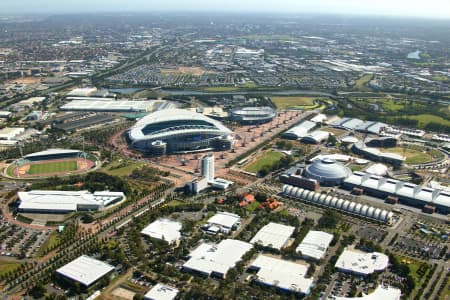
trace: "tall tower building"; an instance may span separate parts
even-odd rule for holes
[[[203,157],[201,163],[201,176],[205,177],[206,178],[208,182],[210,182],[214,181],[215,176],[215,172],[214,159],[215,159],[213,154],[208,154]]]

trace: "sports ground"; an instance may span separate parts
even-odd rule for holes
[[[84,172],[89,170],[95,166],[95,162],[91,160],[77,157],[79,158],[73,158],[52,160],[48,160],[33,162],[29,162],[22,164],[18,166],[14,163],[9,166],[7,170],[7,175],[12,177],[21,178],[27,178],[46,177],[58,175],[62,175],[79,173]]]

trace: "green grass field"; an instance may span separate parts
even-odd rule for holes
[[[251,212],[255,211],[260,205],[260,203],[258,201],[254,201],[256,202],[250,204],[245,207],[245,209],[246,209]]]
[[[78,169],[77,161],[72,161],[52,162],[46,163],[34,164],[30,165],[30,170],[29,168],[28,174],[32,175],[50,173],[54,173],[74,171]]]
[[[116,162],[118,161],[114,162],[105,169],[105,172],[110,175],[115,176],[129,176],[134,170],[143,166],[144,164],[140,163],[130,162]]]
[[[365,91],[370,89],[366,86],[373,77],[373,75],[371,74],[367,74],[356,80],[355,84],[354,89],[361,91]]]
[[[402,147],[397,147],[393,148],[389,148],[384,151],[385,152],[395,153],[397,154],[404,155],[406,158],[405,163],[410,164],[420,164],[429,162],[433,160],[433,158],[430,153],[421,151],[416,149],[407,148],[405,149]]]
[[[21,264],[19,263],[9,262],[0,260],[0,276],[4,275],[10,272],[15,270],[20,267]]]
[[[47,249],[51,249],[53,247],[59,242],[60,236],[57,231],[52,231],[52,233],[48,236],[47,240],[43,243],[39,249],[39,256],[43,256],[45,252]]]
[[[269,151],[267,152],[266,152],[262,155],[256,158],[255,161],[248,165],[244,170],[250,172],[254,173],[258,173],[264,166],[268,166],[271,167],[283,157],[283,154],[275,151]]]
[[[271,98],[272,102],[276,105],[278,109],[282,110],[287,109],[301,109],[307,107],[319,107],[314,102],[314,100],[318,98],[312,97],[292,97],[286,96],[288,97],[273,97]]]
[[[421,127],[425,126],[430,123],[437,123],[446,126],[450,126],[450,121],[438,116],[429,114],[419,114],[421,115],[406,116],[406,118],[411,119],[417,120],[419,122],[419,126]]]

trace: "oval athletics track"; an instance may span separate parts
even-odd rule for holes
[[[47,177],[57,175],[67,174],[68,173],[72,174],[81,173],[85,172],[91,169],[95,166],[95,162],[88,159],[80,158],[72,158],[68,159],[63,159],[44,161],[33,162],[27,163],[16,168],[15,167],[13,173],[15,177],[20,178]]]

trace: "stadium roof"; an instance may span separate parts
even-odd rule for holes
[[[65,149],[53,148],[43,151],[37,152],[30,154],[24,156],[25,160],[26,159],[37,157],[54,155],[63,154],[75,154],[83,152],[79,150]]]
[[[362,297],[336,297],[333,299],[338,300],[381,300],[379,299],[386,300],[400,300],[401,294],[401,290],[397,288],[387,286],[387,287],[379,285],[372,293],[367,295],[363,295]]]
[[[71,262],[56,270],[56,272],[64,276],[80,283],[86,286],[90,286],[90,285],[103,277],[110,272],[114,270],[114,267],[104,262],[97,260],[85,255],[79,257]]]
[[[182,227],[182,223],[166,219],[158,219],[144,228],[140,233],[157,239],[166,241],[170,244],[175,242],[181,237],[180,231]]]
[[[354,145],[358,150],[377,157],[383,158],[392,159],[400,161],[404,161],[406,158],[403,156],[399,154],[395,153],[383,152],[376,148],[364,146],[366,145],[362,142],[360,141],[354,144]]]
[[[319,260],[323,258],[329,245],[333,239],[333,235],[325,232],[311,230],[308,233],[299,245],[296,250],[296,252],[300,253],[304,256],[313,258]]]
[[[313,278],[305,278],[308,268],[308,266],[288,261],[267,256],[260,254],[251,265],[250,268],[254,269],[258,269],[256,281],[271,286],[275,286],[284,290],[294,291],[305,294],[309,294],[313,282]]]
[[[224,277],[230,268],[234,267],[237,262],[240,261],[243,255],[253,248],[251,244],[241,241],[231,239],[221,240],[220,244],[213,244],[203,243],[190,253],[190,258],[183,266],[184,268],[200,272],[209,275],[214,272],[216,274],[220,274]]]
[[[142,112],[151,111],[155,101],[141,100],[143,101],[135,100],[100,101],[80,100],[74,100],[62,106],[60,110],[77,111],[90,111],[113,112]]]
[[[295,229],[295,227],[270,222],[270,223],[261,228],[257,233],[252,239],[249,243],[256,244],[254,243],[264,246],[279,250],[284,247],[285,247],[289,239],[293,233]]]
[[[341,270],[363,275],[368,275],[377,271],[382,271],[388,267],[389,260],[388,256],[382,253],[375,252],[369,253],[352,250],[345,249],[336,262],[335,267]]]
[[[165,285],[158,283],[144,295],[144,299],[147,300],[171,300],[175,299],[179,292],[179,290],[175,288]]]
[[[77,211],[79,205],[87,205],[96,207],[99,209],[125,197],[125,195],[121,192],[111,192],[107,191],[103,192],[97,192],[93,194],[88,191],[66,191],[44,190],[33,190],[35,191],[23,192],[18,192],[18,196],[20,200],[19,208],[20,210],[59,211],[65,212],[70,211]]]
[[[332,126],[349,130],[354,130],[363,125],[365,123],[362,120],[354,118],[342,118],[342,119],[335,121],[337,122],[332,123]]]
[[[239,215],[227,212],[217,212],[215,215],[210,218],[206,221],[210,224],[218,225],[226,228],[230,228],[233,226],[238,222],[240,222],[240,217]]]
[[[210,132],[211,130],[221,132],[225,135],[232,132],[220,122],[198,113],[187,110],[179,109],[169,109],[165,110],[162,110],[151,113],[141,119],[133,126],[129,132],[129,135],[132,140],[139,140],[147,138],[143,131],[148,125],[166,122],[186,121],[184,126],[172,127],[166,130],[162,130],[148,134],[150,136],[154,139],[162,138],[168,135],[176,133],[176,130],[183,132],[189,132],[193,131],[198,132]],[[197,126],[189,127],[189,121],[202,121],[210,124],[210,126],[202,127]]]

